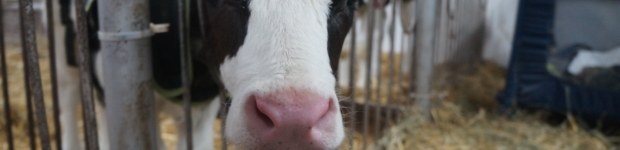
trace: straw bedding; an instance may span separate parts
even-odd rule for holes
[[[568,121],[556,126],[551,126],[543,121],[540,113],[526,113],[519,111],[512,119],[497,114],[496,110],[495,93],[503,87],[503,71],[496,66],[486,63],[480,63],[467,67],[469,71],[454,73],[460,69],[451,69],[447,66],[437,66],[434,82],[435,93],[432,112],[433,120],[429,121],[417,113],[414,106],[400,105],[404,110],[400,116],[401,122],[385,130],[382,137],[369,137],[369,141],[378,141],[370,146],[374,149],[401,149],[405,150],[414,149],[547,149],[553,150],[578,149],[588,149],[597,150],[618,149],[619,140],[615,137],[607,137],[595,130],[586,130],[578,127],[574,122]],[[17,149],[29,149],[26,123],[25,94],[23,80],[23,71],[24,66],[21,62],[21,55],[19,46],[8,46],[7,55],[10,88],[9,93],[11,105],[11,115],[14,138]],[[40,63],[48,118],[48,122],[52,121],[51,106],[51,90],[49,72],[48,53],[44,51],[45,43],[39,43]],[[161,132],[166,145],[170,149],[174,149],[174,145],[177,141],[173,119],[165,114],[159,114]],[[376,103],[387,104],[387,95],[392,95],[397,99],[404,99],[403,91],[408,87],[406,74],[399,83],[394,85],[394,91],[387,93],[387,82],[382,82],[381,101]],[[8,149],[4,119],[0,119],[0,149]],[[221,149],[220,121],[217,119],[215,127],[215,144],[216,149]],[[356,150],[362,146],[362,137],[358,132],[352,140]],[[387,77],[387,55],[381,60],[385,62],[382,72],[383,77]],[[357,92],[356,101],[363,102],[363,92]],[[350,149],[346,139],[340,149]],[[56,134],[51,123],[49,127],[51,135]],[[393,102],[407,105],[407,101],[402,100]],[[376,81],[373,81],[373,92],[377,89]],[[341,95],[347,95],[348,91],[344,89]],[[0,110],[6,104],[0,101]],[[4,116],[4,110],[1,110],[0,116]],[[229,145],[229,149],[235,149],[233,145]]]

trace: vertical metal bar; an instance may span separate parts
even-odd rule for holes
[[[370,0],[368,8],[369,12],[368,17],[368,27],[367,48],[367,56],[366,60],[367,62],[366,71],[365,96],[364,111],[365,109],[363,116],[363,138],[362,145],[363,145],[362,149],[367,149],[367,139],[369,127],[369,108],[371,89],[371,76],[372,54],[372,50],[373,42],[372,44],[374,33],[374,20],[375,16],[374,7],[374,0]]]
[[[149,20],[150,22],[149,5],[149,0],[107,0],[103,1],[98,1],[98,10],[100,31],[99,32],[103,57],[103,68],[105,82],[104,87],[108,121],[109,132],[110,140],[110,149],[117,150],[128,150],[157,149],[157,119],[155,113],[154,93],[151,86],[152,76],[152,66],[151,45],[150,36],[142,36],[130,39],[123,38],[117,34],[124,33],[150,32]],[[103,32],[111,36],[101,36]]]
[[[228,106],[229,102],[227,98],[226,99],[226,94],[225,89],[221,88],[220,91],[220,102],[222,103],[220,111],[221,111],[220,122],[221,120],[221,128],[220,126],[221,132],[221,140],[222,150],[227,150],[227,145],[228,145],[227,141],[225,137],[225,133],[226,121],[228,109],[229,108]]]
[[[401,37],[401,41],[402,45],[401,46],[402,50],[400,55],[399,68],[400,71],[399,72],[397,75],[397,81],[403,81],[405,76],[403,70],[404,62],[405,51],[411,50],[409,48],[410,43],[409,45],[407,42],[406,38],[411,36],[410,35],[406,33]],[[407,95],[407,91],[402,89],[405,89],[403,85],[403,82],[398,82],[398,88],[400,88],[397,99],[399,104],[405,104],[406,106],[410,106],[405,102],[409,102],[410,101],[403,102],[403,95]],[[398,112],[395,117],[396,119],[395,123],[396,122],[399,122],[400,118],[400,114]]]
[[[13,136],[12,127],[11,113],[9,96],[8,89],[8,81],[6,59],[4,33],[4,28],[3,11],[0,11],[0,56],[1,62],[0,62],[2,87],[3,96],[4,100],[4,105],[5,123],[6,121],[5,127],[7,139],[8,146],[8,150],[13,150],[14,148]],[[4,8],[1,2],[0,3],[0,8]]]
[[[356,56],[356,20],[354,19],[352,24],[351,33],[350,59],[349,63],[349,89],[351,105],[348,107],[351,109],[349,114],[350,120],[350,131],[349,135],[350,139],[349,141],[350,149],[353,150],[354,148],[353,141],[354,143],[355,129],[355,121],[356,104],[355,100],[356,92],[355,80]],[[355,18],[355,12],[352,17]]]
[[[34,16],[34,11],[32,5],[32,0],[19,0],[20,9],[21,17],[21,21],[22,33],[24,54],[26,57],[25,62],[28,62],[26,67],[29,72],[28,76],[29,80],[28,83],[30,86],[29,90],[32,92],[33,96],[36,117],[39,134],[39,138],[42,150],[47,150],[51,149],[49,136],[44,102],[42,88],[40,72],[36,42],[36,38]]]
[[[396,39],[395,28],[396,10],[398,5],[397,5],[399,1],[397,0],[393,0],[392,18],[390,30],[390,41],[389,62],[388,81],[388,85],[387,94],[388,92],[387,100],[387,104],[392,104],[393,96],[393,92],[392,94],[393,89],[394,69],[394,59],[395,43]],[[392,111],[390,109],[387,113],[385,125],[387,128],[390,124],[389,120],[390,120],[392,115]]]
[[[34,130],[35,125],[34,120],[33,106],[31,98],[31,91],[27,89],[30,89],[29,80],[28,76],[30,74],[27,68],[24,68],[24,82],[26,91],[26,95],[25,99],[26,101],[27,117],[28,131],[30,150],[35,150],[36,148],[36,134]],[[25,50],[22,50],[22,60],[26,60],[26,55]],[[29,62],[25,61],[23,65],[27,65],[28,63]]]
[[[84,126],[84,138],[86,142],[85,148],[88,150],[95,150],[99,149],[98,142],[97,128],[94,104],[91,82],[92,81],[91,76],[92,70],[91,66],[90,51],[88,41],[88,37],[86,21],[86,14],[84,5],[83,0],[75,0],[75,6],[77,29],[77,48],[81,91],[82,105],[82,110]],[[115,106],[111,106],[110,108]]]
[[[48,46],[49,54],[51,81],[52,96],[53,112],[53,122],[55,131],[56,147],[57,150],[62,150],[62,146],[61,131],[59,117],[58,89],[57,74],[56,63],[55,42],[54,21],[53,16],[54,16],[52,0],[45,0],[47,20],[47,29]]]
[[[408,48],[411,51],[410,58],[411,59],[409,63],[410,64],[409,75],[409,85],[406,98],[406,101],[409,106],[412,106],[415,100],[414,97],[415,93],[414,89],[416,86],[416,69],[417,67],[415,62],[418,58],[416,57],[419,55],[416,47],[418,43],[415,42],[417,38],[418,34],[418,33],[414,31],[414,34],[408,35],[409,39],[407,39],[409,43]],[[416,16],[416,21],[418,18],[416,14]],[[418,23],[417,21],[415,22]]]
[[[408,48],[407,46],[409,45],[405,39],[409,36],[407,33],[403,33],[402,37],[400,38],[401,42],[401,51],[399,56],[400,60],[398,63],[399,63],[399,69],[398,67],[399,72],[396,75],[396,81],[400,81],[396,83],[398,85],[397,88],[400,89],[397,98],[396,96],[396,100],[400,103],[402,102],[402,98],[404,93],[402,92],[403,90],[402,89],[404,89],[403,82],[399,82],[401,81],[405,81],[403,79],[404,74],[403,69],[404,60],[404,56],[408,50]]]
[[[193,142],[192,123],[190,103],[191,97],[190,85],[187,72],[189,64],[186,51],[188,45],[186,45],[187,41],[185,33],[187,29],[186,21],[185,0],[177,0],[178,4],[179,32],[181,63],[181,71],[183,87],[183,103],[185,123],[186,141],[187,141],[186,145],[187,150],[193,150]],[[203,23],[205,22],[200,22]]]
[[[418,38],[415,39],[416,49],[421,51],[418,57],[417,72],[416,83],[417,81],[416,92],[416,101],[421,109],[423,113],[427,119],[431,119],[430,109],[431,105],[431,86],[433,71],[433,48],[435,28],[436,0],[419,0],[416,7],[421,11],[418,15],[418,28],[416,28],[416,31]]]
[[[29,80],[29,70],[26,68],[24,68],[24,81],[26,93],[26,100],[27,117],[28,131],[30,149],[32,150],[36,149],[36,136],[34,131],[34,127],[33,108],[31,100],[31,94]],[[25,13],[21,12],[21,1],[19,1],[20,5],[20,14],[19,12],[21,31],[20,29],[21,35],[21,41],[26,41],[25,36],[23,36],[25,31],[23,25],[22,21],[24,17]],[[24,48],[26,44],[25,42],[22,42],[22,60],[25,66],[28,66],[27,55],[26,49]]]
[[[28,78],[29,74],[30,74],[28,69],[24,67],[24,81],[26,92],[25,100],[26,100],[27,117],[28,131],[30,150],[35,150],[36,148],[36,137],[34,129],[35,125],[34,124],[34,118],[32,102],[31,97],[31,91],[27,89],[30,89],[30,85],[28,84],[30,79]],[[22,59],[23,60],[27,60],[27,56],[25,51],[26,50],[22,48]],[[28,67],[28,62],[24,61],[24,65]],[[22,42],[22,47],[23,47],[24,44]],[[23,42],[23,38],[22,36],[22,40]]]
[[[384,32],[385,32],[384,28],[385,22],[383,16],[385,13],[383,3],[379,3],[378,10],[380,15],[376,15],[377,19],[379,24],[378,28],[379,32],[379,36],[377,46],[377,79],[376,99],[377,106],[382,106],[381,101],[382,69],[382,58],[383,54],[382,49],[382,41],[384,37]],[[376,139],[375,143],[379,138],[378,137],[380,134],[381,112],[381,107],[376,107],[375,112],[375,120],[374,125],[375,123],[374,135],[376,136],[375,141]]]

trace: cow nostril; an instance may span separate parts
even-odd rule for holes
[[[256,112],[255,112],[257,115],[260,121],[264,123],[267,127],[272,128],[276,125],[274,123],[273,121],[268,115],[263,112],[264,111],[260,109],[262,108],[258,106],[258,104],[254,107],[256,107]]]

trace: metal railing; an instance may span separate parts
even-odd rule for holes
[[[447,37],[435,35],[446,32],[446,27],[453,26],[444,19],[455,15],[447,15],[456,2],[448,0],[393,0],[388,3],[375,3],[380,0],[368,0],[365,4],[365,12],[359,12],[349,33],[347,47],[342,51],[348,54],[348,67],[340,67],[340,73],[347,72],[346,76],[340,76],[339,81],[349,83],[340,85],[349,97],[341,107],[348,107],[349,111],[347,126],[349,141],[345,142],[349,149],[369,149],[370,137],[378,139],[383,129],[397,123],[403,114],[399,110],[409,108],[415,99],[419,99],[418,104],[430,119],[431,80],[434,64],[438,55],[453,55],[455,53],[439,54],[433,51],[451,46],[438,46],[437,42]],[[106,85],[115,85],[105,87],[106,106],[113,110],[108,111],[109,128],[111,137],[123,136],[128,137],[110,141],[110,149],[153,149],[157,147],[156,141],[156,115],[152,89],[148,86],[140,86],[151,79],[149,36],[138,39],[101,39],[105,65],[115,67],[105,69]],[[31,149],[37,149],[35,140],[39,139],[41,149],[51,149],[50,135],[48,129],[37,49],[33,8],[33,0],[19,0],[23,56],[25,66],[28,131]],[[75,4],[77,35],[76,41],[79,61],[84,128],[86,149],[95,150],[99,148],[91,82],[91,64],[84,1],[76,0]],[[148,0],[114,1],[98,1],[100,20],[101,32],[124,32],[141,31],[149,28],[148,9],[134,10],[136,5],[148,6]],[[59,115],[58,93],[53,16],[52,0],[45,0],[47,33],[51,77],[54,137],[56,149],[62,149]],[[7,141],[9,150],[15,149],[13,137],[8,79],[7,74],[7,62],[4,36],[0,36],[0,63]],[[187,55],[181,53],[183,80],[183,103],[187,138],[187,149],[192,149],[192,129],[190,105],[190,91],[186,71]],[[178,4],[180,43],[186,43],[185,29],[186,9],[189,1],[179,0]],[[417,14],[402,16],[403,9],[418,9]],[[361,135],[361,148],[354,144],[355,131]],[[0,34],[4,35],[3,28],[3,11],[0,11]],[[222,131],[227,107],[222,105]],[[222,139],[222,148],[226,149],[227,141]],[[130,75],[122,70],[134,70]],[[387,70],[387,78],[382,74],[382,70]],[[417,26],[415,32],[413,23],[408,22],[416,22]],[[131,106],[136,109],[125,109],[125,106]],[[38,130],[38,136],[35,136],[35,126]],[[132,17],[124,17],[128,14],[137,15]],[[140,118],[139,114],[149,114]],[[116,62],[125,62],[122,64],[113,64]],[[225,105],[224,96],[220,96]],[[202,7],[198,12],[205,12]],[[102,11],[113,9],[117,11]],[[122,20],[130,18],[136,20]],[[385,48],[387,54],[382,53]],[[141,13],[128,13],[137,11]],[[359,71],[365,68],[365,72]],[[387,63],[382,60],[387,59]]]

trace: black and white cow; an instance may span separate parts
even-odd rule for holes
[[[217,83],[221,83],[231,96],[232,100],[227,118],[225,131],[227,139],[240,147],[251,149],[334,149],[341,144],[345,136],[336,90],[336,81],[334,74],[338,68],[338,60],[344,39],[352,23],[356,0],[204,0],[206,26],[200,26],[196,8],[196,1],[192,0],[191,30],[192,52],[192,73],[193,77],[191,85],[193,96],[193,137],[196,149],[213,149],[213,125],[220,103],[216,96],[219,88]],[[152,36],[153,72],[157,94],[158,110],[165,111],[176,118],[179,135],[177,149],[184,149],[185,137],[181,105],[174,103],[174,99],[179,99],[176,88],[180,87],[179,49],[176,7],[176,0],[151,0],[151,21],[155,23],[171,23],[170,32]],[[79,103],[77,73],[73,59],[71,44],[62,44],[58,43],[57,49],[61,103],[61,120],[63,124],[63,145],[65,149],[80,149],[75,108]],[[102,85],[106,83],[102,77],[102,62],[98,50],[98,42],[94,36],[97,30],[95,5],[89,11],[90,22],[89,26],[95,71],[96,83]],[[57,39],[64,39],[72,43],[71,36],[63,37],[64,33],[72,34],[73,23],[69,16],[71,8],[55,6],[61,10],[61,17],[55,19],[56,24],[64,24],[65,28],[57,25]],[[98,112],[100,143],[103,149],[107,149],[108,140],[104,113]],[[206,39],[201,38],[200,29],[206,29]],[[69,0],[60,0],[63,5],[68,7]],[[160,148],[165,148],[160,138]]]

